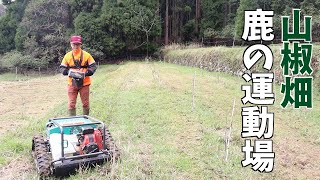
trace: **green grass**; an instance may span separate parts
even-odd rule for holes
[[[100,67],[94,76],[91,88],[91,115],[107,124],[118,146],[121,150],[121,160],[116,164],[111,166],[112,170],[108,173],[109,165],[81,171],[69,179],[84,179],[92,177],[104,179],[108,177],[122,179],[255,179],[259,178],[270,179],[277,179],[283,177],[280,172],[275,170],[273,173],[265,174],[252,171],[249,167],[243,168],[240,163],[243,158],[241,147],[244,141],[240,136],[241,132],[241,104],[240,100],[243,95],[241,89],[242,79],[223,73],[208,72],[197,68],[186,67],[160,62],[129,62],[122,65],[105,65]],[[19,156],[30,157],[31,139],[34,134],[44,132],[45,123],[49,117],[66,116],[66,101],[54,107],[45,117],[23,117],[27,124],[13,130],[9,130],[6,136],[0,138],[1,143],[0,150],[0,166],[5,165]],[[281,126],[275,127],[275,144],[283,137],[290,136],[292,129],[296,129],[297,137],[312,139],[320,145],[319,135],[320,124],[317,118],[320,114],[319,107],[319,98],[315,96],[313,110],[303,110],[281,109],[279,105],[280,97],[278,85],[275,89],[277,101],[269,110],[275,113],[275,121],[281,121],[288,126],[289,131],[280,129]],[[224,132],[231,119],[232,108],[234,98],[236,103],[231,145],[230,150],[229,161],[224,163]],[[195,98],[195,108],[192,112],[192,95],[193,79],[196,71]],[[26,172],[25,177],[34,178],[36,171]],[[32,158],[26,159],[32,163]],[[291,118],[295,116],[295,122]]]

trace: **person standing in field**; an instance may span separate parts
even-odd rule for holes
[[[60,72],[65,76],[68,76],[68,110],[69,116],[76,116],[76,100],[79,93],[82,103],[83,111],[83,115],[89,115],[90,108],[89,104],[89,89],[91,82],[90,76],[94,74],[97,68],[96,64],[92,56],[87,52],[81,49],[82,41],[82,36],[75,35],[70,37],[70,45],[73,51],[68,52],[64,57],[59,68]]]

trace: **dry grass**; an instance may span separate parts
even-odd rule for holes
[[[167,62],[187,66],[194,67],[198,67],[209,71],[220,72],[224,72],[238,76],[241,76],[244,72],[248,72],[243,64],[243,53],[247,47],[216,47],[196,48],[188,49],[183,46],[175,45],[171,45],[173,46],[165,47],[161,50],[164,61]],[[269,45],[273,53],[274,59],[273,67],[272,71],[275,75],[275,82],[283,82],[282,70],[280,66],[280,62],[282,58],[280,53],[281,45]],[[319,62],[320,50],[320,46],[316,45],[318,46],[313,46],[312,66],[313,70],[313,76],[318,78],[319,76],[318,70]],[[260,72],[267,71],[262,68],[263,64],[263,61],[260,61],[249,71],[254,72]],[[316,86],[320,85],[318,81]]]
[[[176,50],[187,49],[195,49],[203,47],[204,46],[200,43],[198,43],[184,44],[186,45],[182,44],[173,43],[169,45],[168,45],[163,48],[164,51]]]
[[[34,117],[45,116],[51,108],[64,101],[66,101],[66,81],[63,77],[59,75],[60,76],[47,77],[40,79],[34,79],[26,81],[17,81],[1,82],[0,87],[1,92],[0,107],[0,122],[6,121],[5,125],[0,128],[0,135],[1,135],[10,128],[14,128],[18,126],[25,125],[25,121],[19,119],[25,116]],[[61,86],[51,86],[51,84],[61,84]]]

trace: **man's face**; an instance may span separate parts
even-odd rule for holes
[[[72,50],[75,50],[80,49],[81,45],[80,43],[70,43]]]

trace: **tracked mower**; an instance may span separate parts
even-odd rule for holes
[[[90,166],[108,161],[117,161],[120,155],[118,150],[108,129],[104,123],[92,117],[84,115],[85,116],[76,116],[61,118],[51,118],[46,125],[46,137],[39,135],[33,137],[32,144],[32,154],[34,158],[37,170],[40,177],[55,176],[66,176],[73,172],[78,168],[84,166]]]

